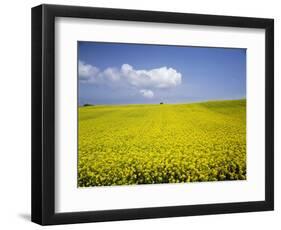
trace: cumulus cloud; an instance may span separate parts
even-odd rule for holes
[[[144,89],[140,90],[140,92],[142,95],[143,96],[146,98],[153,98],[154,96],[154,94],[152,90],[151,90]]]
[[[84,63],[83,61],[79,61],[79,77],[80,81],[85,83],[102,84],[113,86],[116,85],[125,85],[136,88],[144,97],[149,98],[153,98],[154,94],[153,89],[164,89],[176,87],[176,86],[181,84],[182,78],[181,73],[174,69],[165,66],[163,67],[146,70],[135,70],[132,66],[128,64],[124,64],[119,68],[108,67],[102,71],[96,67],[92,65]]]
[[[79,80],[87,82],[88,81],[93,80],[94,77],[99,73],[99,69],[96,67],[89,64],[85,64],[83,61],[79,61],[78,65],[79,79]]]
[[[162,67],[149,70],[136,70],[131,66],[128,64],[123,64],[121,67],[121,73],[124,77],[130,84],[134,86],[144,88],[142,87],[151,88],[167,88],[174,87],[180,84],[181,82],[181,73],[177,72],[176,70],[172,68]]]

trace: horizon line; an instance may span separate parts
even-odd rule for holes
[[[185,102],[167,103],[163,102],[163,105],[169,105],[190,104],[201,103],[212,102],[229,101],[247,100],[246,97],[245,98],[233,99],[217,99],[205,100],[199,101]],[[83,103],[81,106],[79,103],[78,107],[96,106],[118,106],[135,105],[159,105],[161,102],[157,103],[142,103],[138,104],[134,103],[120,104],[101,104]]]

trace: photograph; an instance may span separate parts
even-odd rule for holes
[[[241,213],[268,211],[274,210],[274,30],[275,18],[255,12],[243,13],[239,16],[234,12],[215,14],[203,14],[195,9],[189,11],[167,11],[151,7],[140,9],[123,5],[118,8],[107,7],[42,4],[31,8],[31,181],[31,221],[41,225],[51,225],[133,220],[176,217],[210,215]]]
[[[77,46],[78,58],[77,62],[78,84],[78,187],[154,184],[247,180],[246,149],[246,49],[240,48],[214,47],[202,47],[146,44],[134,44],[82,41],[78,41]]]

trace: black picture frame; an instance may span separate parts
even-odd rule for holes
[[[274,23],[273,19],[239,17],[178,13],[101,8],[53,5],[40,5],[32,8],[32,205],[31,210],[33,222],[43,225],[65,224],[91,222],[154,218],[230,213],[274,210],[274,204]],[[54,29],[56,17],[63,17],[118,20],[145,22],[204,25],[249,28],[264,28],[266,36],[265,41],[265,80],[266,100],[265,155],[265,201],[195,205],[114,210],[61,213],[55,213],[55,64]]]

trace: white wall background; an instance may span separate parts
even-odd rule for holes
[[[281,137],[281,111],[281,81],[278,77],[280,70],[278,64],[281,52],[280,35],[281,20],[279,1],[269,0],[257,1],[234,0],[230,1],[220,0],[205,0],[188,1],[175,0],[169,1],[153,0],[97,0],[93,1],[81,0],[71,0],[39,1],[35,0],[23,1],[10,0],[1,2],[0,64],[1,68],[0,99],[1,106],[0,117],[0,137],[1,143],[0,177],[1,181],[0,200],[0,229],[39,229],[39,226],[30,222],[30,188],[31,184],[30,175],[31,164],[30,143],[31,105],[30,100],[31,96],[30,89],[31,82],[30,73],[30,36],[31,32],[30,27],[30,8],[41,3],[79,5],[118,8],[170,11],[180,12],[213,14],[275,18],[275,125],[275,212],[267,212],[201,216],[197,217],[186,217],[159,219],[115,222],[54,226],[53,229],[93,229],[146,229],[150,228],[169,229],[229,229],[277,229],[277,225],[281,223],[281,167],[279,167],[281,146],[281,141],[277,142]]]

